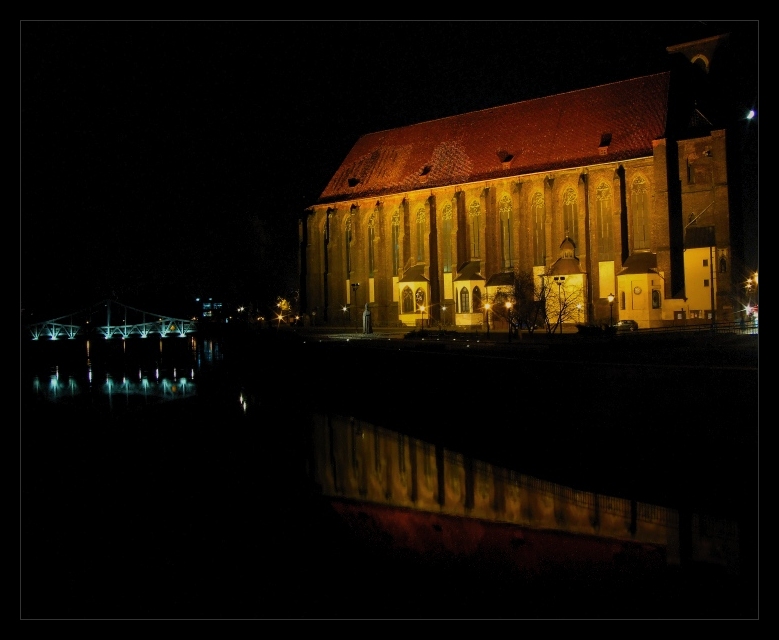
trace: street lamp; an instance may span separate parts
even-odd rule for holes
[[[505,304],[507,312],[508,332],[508,342],[511,342],[512,329],[511,316],[511,311],[512,303],[507,301]]]
[[[607,298],[610,305],[610,327],[613,327],[613,305],[615,297],[613,293],[610,293]]]
[[[424,305],[420,305],[420,308],[419,306],[422,315],[421,320],[422,318],[422,328],[423,330],[425,325],[424,322],[425,307]]]
[[[346,323],[346,315],[348,307],[345,304],[342,308],[343,314],[343,325],[345,329]]]
[[[486,303],[485,306],[485,311],[487,326],[487,334],[489,337],[490,329],[490,310],[491,306],[490,303]]]
[[[442,311],[442,317],[443,325],[446,326],[446,322],[445,313],[447,308],[446,305],[442,305],[441,309]]]

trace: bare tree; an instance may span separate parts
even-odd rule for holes
[[[545,303],[544,308],[544,323],[547,333],[552,334],[559,328],[561,334],[563,323],[577,322],[584,297],[583,287],[579,286],[574,287],[570,286],[566,287],[564,280],[554,280],[552,276],[543,276],[540,280],[546,284],[543,285]]]
[[[506,319],[509,324],[510,331],[521,338],[523,328],[531,334],[539,327],[543,327],[547,333],[552,334],[559,328],[562,333],[562,324],[578,321],[584,298],[583,288],[570,286],[566,288],[562,280],[554,281],[551,275],[536,276],[533,272],[516,269],[510,285],[499,287],[492,297],[492,309],[495,314]]]

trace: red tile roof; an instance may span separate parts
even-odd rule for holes
[[[396,193],[429,187],[435,187],[630,159],[653,155],[652,141],[665,137],[670,74],[666,72],[547,97],[516,103],[365,135],[359,139],[319,198],[320,203]]]

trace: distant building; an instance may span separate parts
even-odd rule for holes
[[[214,301],[214,299],[209,297],[209,298],[198,299],[198,301],[201,305],[201,319],[206,322],[225,323],[229,321],[229,315],[226,308],[222,302]]]
[[[300,225],[301,309],[319,309],[319,321],[337,323],[345,306],[361,309],[368,302],[375,326],[414,326],[426,318],[466,327],[483,324],[488,302],[510,285],[516,271],[529,273],[557,296],[578,296],[576,322],[603,323],[620,318],[635,319],[641,327],[654,327],[693,318],[732,320],[737,287],[732,266],[743,250],[734,238],[728,158],[728,138],[711,75],[720,49],[727,50],[727,35],[670,47],[669,71],[365,135],[357,141],[315,204],[307,209]]]

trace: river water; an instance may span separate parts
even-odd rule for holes
[[[387,558],[365,551],[361,537],[388,535],[347,525],[321,499],[311,480],[311,426],[313,417],[354,415],[381,428],[394,428],[476,457],[498,455],[476,439],[442,434],[441,427],[458,422],[456,417],[421,411],[415,420],[377,409],[382,390],[371,385],[365,370],[375,367],[397,380],[397,363],[376,352],[354,362],[335,349],[309,358],[300,340],[244,340],[222,336],[95,342],[22,343],[20,398],[21,613],[23,618],[124,618],[384,618],[711,617],[750,617],[755,610],[751,568],[733,579],[713,568],[710,575],[649,581],[634,563],[593,582],[596,568],[564,574],[555,566],[529,583],[478,570],[470,561],[424,566],[402,554]],[[574,460],[570,453],[544,458],[523,453],[500,462],[532,465],[537,478],[554,466],[555,481]],[[704,599],[684,603],[686,588],[708,582]],[[605,482],[607,474],[591,472],[583,486]],[[525,438],[517,450],[539,447],[541,441]],[[643,587],[638,588],[624,571],[631,565]],[[678,470],[658,469],[659,476],[678,476]],[[625,580],[635,589],[635,597],[626,598]],[[329,375],[320,375],[325,361],[332,364]],[[430,385],[421,394],[439,392]]]

